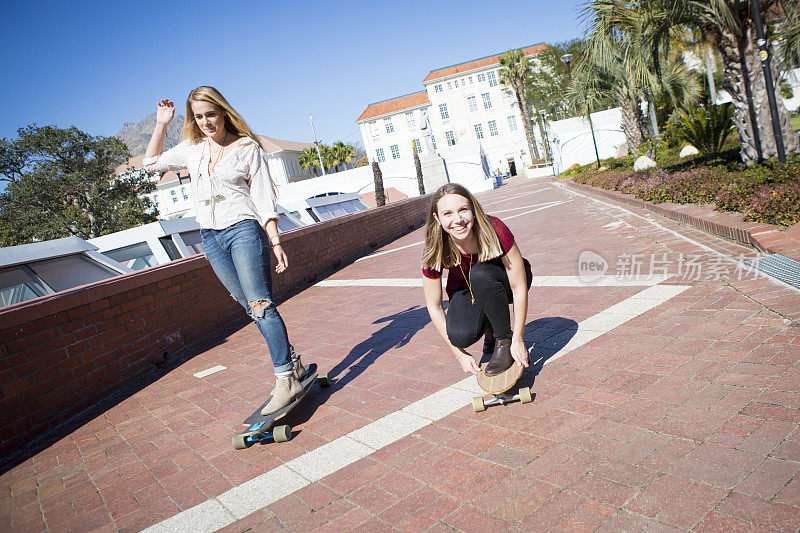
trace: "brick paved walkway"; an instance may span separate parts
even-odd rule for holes
[[[523,378],[536,394],[534,403],[495,407],[476,415],[469,405],[471,384],[444,348],[428,318],[418,280],[421,229],[396,241],[372,257],[348,265],[320,285],[305,290],[280,306],[294,344],[307,362],[316,362],[337,381],[331,388],[314,391],[291,418],[293,441],[233,451],[230,440],[243,418],[261,403],[273,380],[258,330],[250,324],[0,477],[0,530],[26,531],[182,529],[229,524],[224,531],[314,530],[402,531],[575,530],[796,530],[800,524],[800,339],[799,292],[746,270],[725,257],[754,257],[752,251],[665,220],[605,204],[542,180],[520,180],[479,196],[486,209],[506,220],[535,273],[525,338],[537,363]],[[579,255],[589,250],[608,262],[607,276],[588,286],[577,279]],[[219,365],[227,368],[198,379],[193,374]]]

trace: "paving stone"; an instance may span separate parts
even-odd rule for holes
[[[628,212],[551,185],[549,179],[520,180],[478,195],[489,211],[504,217],[533,268],[536,282],[531,290],[526,343],[538,342],[532,355],[550,358],[533,379],[534,403],[496,407],[476,415],[467,404],[478,391],[446,351],[428,317],[419,287],[381,287],[382,300],[375,300],[375,287],[309,287],[283,302],[280,308],[296,350],[337,379],[332,388],[311,393],[289,423],[296,429],[292,442],[230,450],[230,436],[241,427],[241,418],[259,406],[274,380],[258,328],[250,323],[216,344],[203,345],[193,357],[0,476],[0,530],[139,529],[179,523],[184,531],[209,518],[227,531],[298,529],[389,531],[495,530],[706,531],[771,528],[796,530],[800,525],[800,370],[800,335],[769,308],[800,317],[800,295],[761,277],[730,282],[679,275],[653,287],[554,284],[573,275],[579,253],[600,247],[612,275],[626,256],[678,258],[692,254],[711,269],[720,253],[756,257],[756,252],[634,208]],[[328,279],[419,278],[420,228],[381,248],[389,253],[345,265]],[[542,201],[571,201],[521,216],[514,209]],[[264,484],[266,472],[287,472],[287,483]],[[199,379],[192,374],[219,365],[226,369]],[[660,304],[652,296],[678,290],[683,291]]]

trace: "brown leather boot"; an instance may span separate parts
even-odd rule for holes
[[[494,351],[491,359],[484,369],[484,373],[488,376],[494,376],[502,373],[512,366],[514,362],[510,349],[511,345],[511,339],[496,339]]]

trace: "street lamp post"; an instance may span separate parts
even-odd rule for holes
[[[318,156],[320,166],[323,176],[326,175],[324,165],[322,161],[321,154],[319,146],[319,142],[318,142],[313,124],[313,118],[311,114],[309,114],[309,120],[311,125],[312,131],[314,138],[314,142]]]
[[[595,133],[593,127],[591,116],[591,111],[587,108],[587,117],[590,127],[596,158],[598,164],[598,168],[601,166],[598,149],[597,149]],[[568,71],[571,79],[571,63],[573,58],[573,54],[567,53],[560,57],[560,60],[567,65]]]
[[[759,55],[765,79],[765,83],[771,117],[774,136],[779,160],[782,164],[786,162],[786,157],[777,105],[772,77],[769,54],[762,24],[760,9],[757,0],[751,0],[751,11],[757,35],[757,44],[759,48]],[[754,123],[753,128],[757,127]]]

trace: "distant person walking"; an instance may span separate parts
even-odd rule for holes
[[[528,290],[533,279],[529,262],[523,258],[508,227],[498,218],[486,215],[475,197],[462,185],[451,183],[443,186],[434,193],[425,229],[425,240],[422,264],[424,296],[432,322],[465,371],[474,374],[481,370],[474,358],[465,349],[485,336],[483,355],[492,355],[483,372],[488,375],[497,375],[510,368],[515,361],[524,367],[528,367],[528,353],[524,345],[523,338],[528,302]],[[446,315],[443,308],[441,275],[444,269],[448,269],[446,292],[450,299]],[[514,322],[512,327],[508,304],[513,304]]]
[[[259,141],[241,117],[214,87],[202,86],[190,92],[186,102],[186,117],[182,132],[183,142],[162,154],[163,142],[167,126],[174,116],[174,104],[165,99],[158,102],[156,125],[143,161],[144,169],[159,172],[188,168],[194,193],[194,212],[200,225],[204,252],[217,276],[229,292],[244,308],[257,325],[267,344],[277,380],[270,402],[263,409],[262,414],[272,413],[289,404],[302,390],[301,382],[305,375],[304,367],[290,345],[285,324],[273,301],[269,254],[274,252],[277,262],[275,270],[278,274],[288,269],[288,258],[281,246],[277,223],[276,190],[269,173],[266,154]]]

